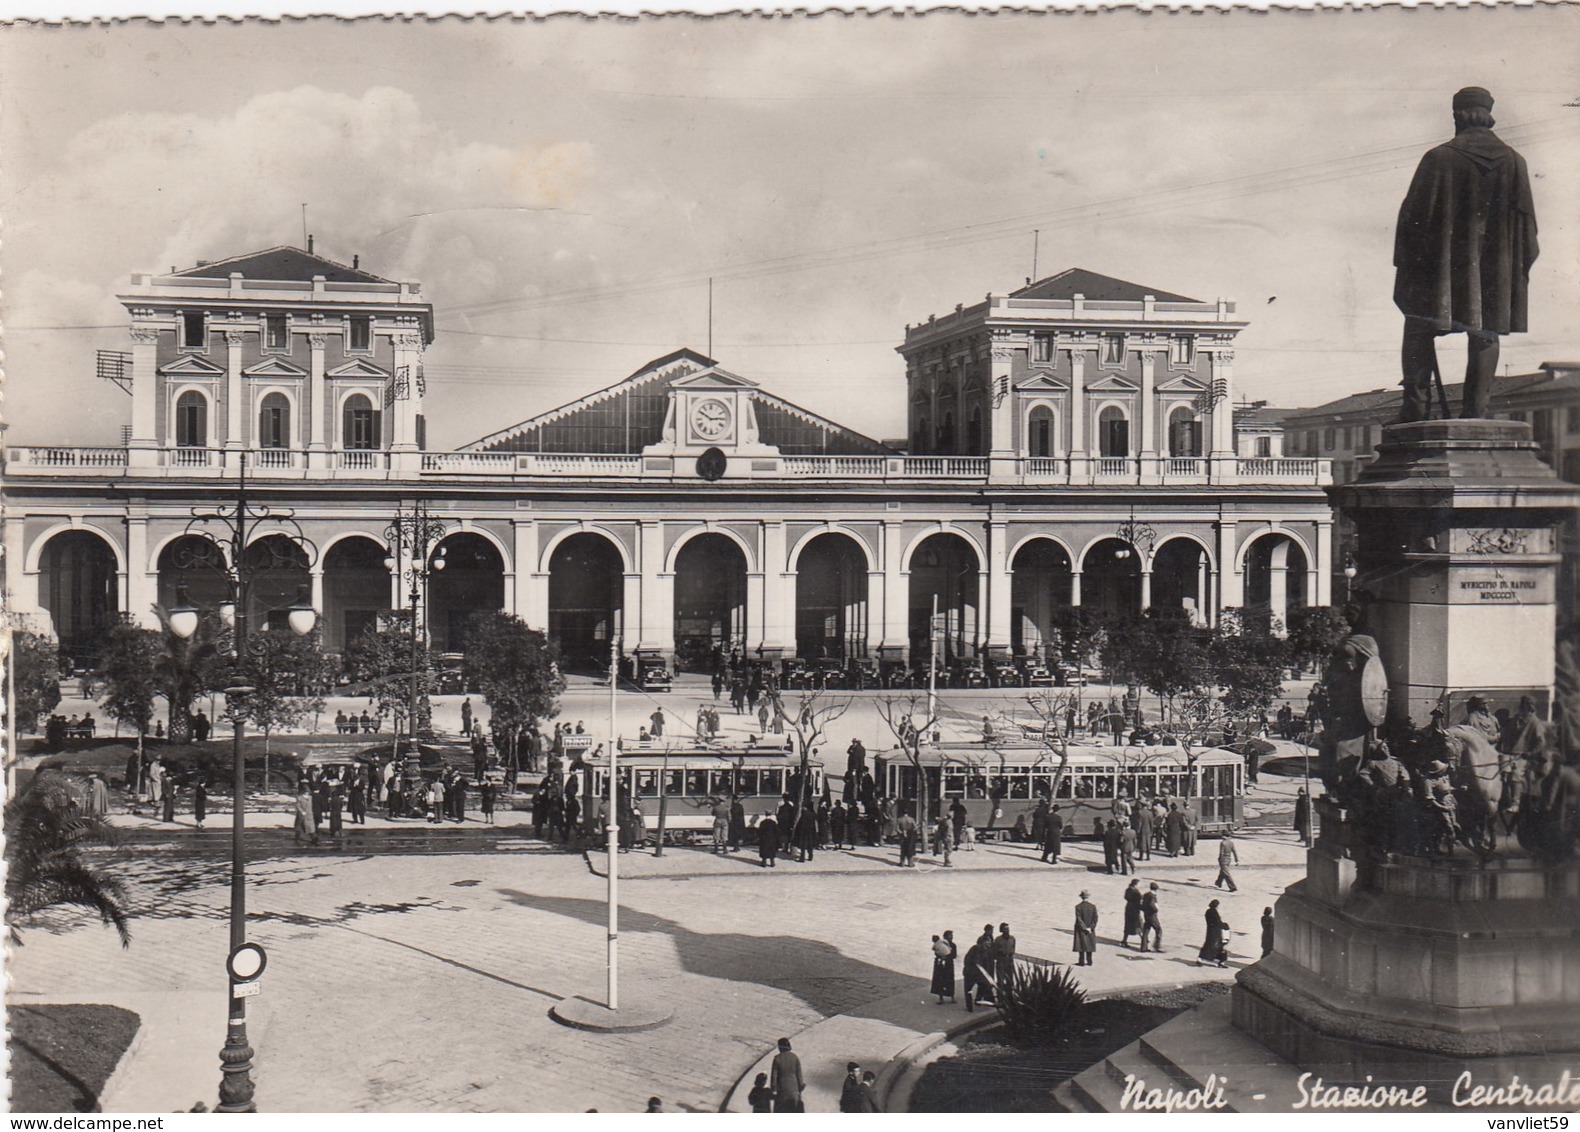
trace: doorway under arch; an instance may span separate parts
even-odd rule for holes
[[[327,552],[323,566],[323,608],[320,621],[325,649],[331,652],[342,652],[367,630],[377,628],[380,614],[390,611],[391,579],[389,570],[385,565],[386,549],[379,543],[366,535],[339,539]]]
[[[981,630],[979,573],[981,566],[975,548],[961,536],[949,532],[930,535],[915,549],[910,561],[909,610],[909,638],[912,661],[925,663],[929,653],[930,627],[935,595],[939,616],[938,634],[940,658],[945,664],[977,656]]]
[[[446,537],[434,549],[435,556],[441,547],[444,551],[445,568],[429,576],[427,620],[429,643],[436,652],[465,652],[469,617],[480,611],[498,611],[504,608],[504,561],[498,549],[487,539],[475,533],[460,532]]]
[[[624,575],[623,561],[617,547],[604,535],[587,532],[572,535],[556,546],[549,563],[548,635],[558,645],[563,664],[570,669],[607,672],[611,641],[622,635]]]
[[[117,563],[113,549],[103,537],[86,529],[57,533],[46,542],[40,557],[40,603],[50,614],[62,654],[70,658],[74,667],[90,665],[96,661],[99,642],[119,612]]]
[[[722,534],[709,532],[695,536],[681,547],[675,562],[674,593],[674,634],[677,666],[694,671],[713,672],[738,649],[744,656],[747,645],[746,600],[747,565],[744,553],[734,541]]]
[[[1107,538],[1090,547],[1084,556],[1082,575],[1082,605],[1097,614],[1108,617],[1137,616],[1141,611],[1140,556],[1130,543],[1118,538]]]
[[[868,578],[866,558],[857,542],[848,535],[833,532],[816,536],[801,551],[796,564],[796,654],[805,659],[840,659],[861,658],[867,655],[868,623]]]
[[[1059,611],[1068,608],[1071,602],[1073,577],[1070,556],[1063,546],[1050,538],[1035,538],[1017,550],[1012,563],[1011,598],[1011,645],[1015,654],[1046,659],[1045,646],[1055,635],[1055,622]]]

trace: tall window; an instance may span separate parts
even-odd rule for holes
[[[347,349],[351,351],[370,351],[372,346],[371,331],[371,318],[367,316],[352,316],[349,320],[349,332]]]
[[[946,413],[938,429],[936,451],[941,454],[952,454],[955,449],[955,425],[953,413]]]
[[[1271,437],[1256,437],[1255,451],[1255,455],[1262,458],[1271,457],[1272,453],[1272,446]]]
[[[272,392],[264,397],[260,409],[258,447],[263,448],[287,448],[290,444],[290,404],[284,393]]]
[[[980,407],[973,407],[968,420],[967,429],[967,455],[983,455],[982,421]]]
[[[1050,457],[1053,453],[1053,412],[1046,406],[1038,406],[1032,410],[1028,417],[1028,454],[1033,457]]]
[[[1197,457],[1201,455],[1201,423],[1189,408],[1181,406],[1174,409],[1169,415],[1168,432],[1169,454],[1174,457]]]
[[[207,400],[202,394],[194,390],[188,390],[179,396],[176,409],[176,444],[180,447],[205,447],[207,443]]]
[[[1102,335],[1102,347],[1101,362],[1106,365],[1119,365],[1125,362],[1125,338],[1123,334],[1115,333]]]
[[[922,415],[918,419],[915,437],[911,454],[916,455],[927,454],[930,436],[930,426],[926,415]]]
[[[1123,410],[1115,406],[1107,406],[1100,412],[1098,426],[1101,457],[1128,457],[1130,453],[1129,428],[1128,421]]]
[[[1170,361],[1173,366],[1188,366],[1193,364],[1195,359],[1195,346],[1194,337],[1190,335],[1174,335],[1170,341]]]
[[[265,316],[265,349],[283,351],[288,349],[288,343],[287,320],[285,314],[270,314]]]
[[[1037,363],[1047,364],[1053,362],[1054,352],[1053,336],[1049,334],[1038,334],[1033,336],[1032,343],[1032,360]]]
[[[361,394],[354,394],[344,403],[342,447],[349,450],[373,450],[380,448],[380,413],[375,409],[369,398]]]
[[[206,315],[200,312],[183,313],[181,321],[182,335],[182,347],[189,349],[204,349],[207,345]]]

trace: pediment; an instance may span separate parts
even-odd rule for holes
[[[1056,378],[1050,374],[1037,375],[1016,384],[1015,389],[1020,392],[1036,393],[1057,392],[1063,392],[1068,390],[1068,384]]]
[[[364,359],[357,358],[327,372],[326,377],[333,379],[365,379],[388,380],[391,376],[389,372]]]
[[[1098,380],[1086,383],[1085,387],[1089,392],[1106,393],[1132,393],[1137,391],[1137,385],[1133,382],[1117,375],[1108,375]]]
[[[757,383],[716,368],[711,368],[677,379],[671,383],[671,388],[679,390],[733,390],[758,388]]]
[[[243,374],[248,377],[278,379],[299,379],[307,377],[306,371],[282,358],[271,357],[243,370]]]
[[[1157,384],[1156,389],[1158,393],[1179,394],[1193,394],[1205,391],[1207,387],[1206,382],[1189,375],[1179,375]]]
[[[160,367],[158,371],[162,375],[176,377],[214,378],[225,375],[226,369],[198,355],[186,354]]]

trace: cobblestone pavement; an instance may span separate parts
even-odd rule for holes
[[[777,1036],[795,1036],[836,1015],[851,1021],[838,1040],[891,1048],[809,1048],[809,1076],[835,1081],[847,1057],[880,1066],[910,1035],[961,1008],[928,1005],[929,936],[948,927],[966,944],[984,923],[1010,920],[1023,952],[1063,960],[1069,955],[1069,915],[1081,886],[1093,889],[1107,941],[1119,924],[1121,878],[1104,876],[1084,849],[1058,868],[1040,865],[1029,850],[982,847],[957,869],[892,867],[892,853],[819,854],[814,865],[764,871],[693,849],[622,857],[621,984],[624,1001],[662,1001],[675,1019],[660,1030],[611,1037],[571,1030],[550,1021],[547,1009],[564,996],[603,997],[605,892],[601,856],[551,853],[276,857],[250,865],[249,934],[271,954],[262,992],[248,1007],[260,1108],[278,1111],[639,1111],[648,1095],[664,1096],[667,1107],[716,1110],[730,1086]],[[144,1031],[104,1100],[109,1111],[170,1111],[213,1100],[223,1035],[228,863],[142,852],[116,859],[135,891],[134,943],[124,952],[99,924],[74,915],[52,916],[24,933],[25,946],[12,951],[9,1002],[103,1002],[125,1005],[144,1016]],[[1231,976],[1193,965],[1215,870],[1211,842],[1200,857],[1143,863],[1142,877],[1160,880],[1169,952],[1146,957],[1107,946],[1083,981],[1093,989]],[[1236,956],[1251,956],[1260,909],[1302,872],[1293,837],[1271,833],[1242,840],[1241,892],[1223,898]]]

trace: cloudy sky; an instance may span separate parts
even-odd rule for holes
[[[428,354],[430,446],[449,448],[613,381],[679,345],[708,346],[708,278],[713,277],[714,354],[726,367],[875,436],[903,436],[902,367],[894,349],[906,324],[1024,282],[1039,229],[1038,275],[1078,266],[1204,299],[1235,297],[1252,326],[1241,336],[1236,369],[1242,393],[1293,406],[1396,383],[1399,317],[1391,305],[1391,229],[1419,154],[1449,136],[1452,91],[1473,82],[1495,92],[1500,133],[1526,155],[1534,180],[1543,251],[1532,276],[1531,334],[1505,339],[1504,359],[1517,373],[1547,359],[1580,359],[1580,106],[1580,6],[1494,10],[867,17],[299,23],[280,26],[0,28],[0,190],[7,416],[13,442],[113,443],[130,400],[91,376],[95,348],[125,348],[125,313],[112,298],[133,271],[166,269],[301,239],[303,202],[320,251],[392,278],[420,280],[436,309],[439,338]]]

